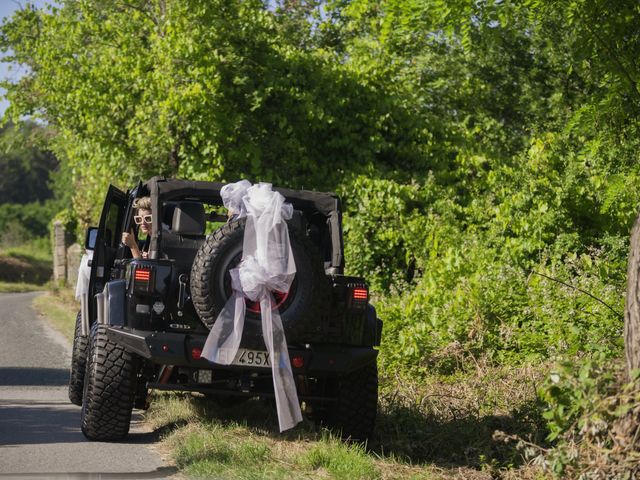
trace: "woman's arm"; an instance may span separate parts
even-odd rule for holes
[[[123,232],[122,237],[122,243],[129,247],[131,251],[133,259],[138,259],[142,258],[142,254],[137,243],[133,229],[129,232]]]

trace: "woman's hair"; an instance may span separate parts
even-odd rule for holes
[[[151,198],[148,196],[144,196],[146,197],[141,197],[134,200],[133,205],[134,208],[138,209],[151,210]]]

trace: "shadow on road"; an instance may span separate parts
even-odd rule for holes
[[[0,417],[3,421],[0,427],[0,445],[14,445],[52,443],[72,443],[84,441],[84,437],[79,429],[79,408],[68,408],[60,402],[45,401],[3,400],[0,404]]]
[[[30,444],[52,444],[89,442],[80,431],[80,408],[66,401],[46,400],[21,400],[0,400],[0,446],[10,448],[16,446]],[[111,443],[139,445],[147,445],[155,443],[159,440],[159,434],[155,432],[131,432],[127,437],[120,441]],[[134,413],[132,420],[133,425],[143,422],[140,414]]]
[[[69,380],[69,370],[60,368],[26,367],[0,367],[0,386],[63,386],[68,384]]]

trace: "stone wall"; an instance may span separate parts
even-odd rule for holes
[[[66,281],[66,253],[65,230],[62,222],[57,221],[54,223],[53,248],[53,277],[54,281],[61,282]]]
[[[80,263],[84,250],[80,245],[76,243],[68,246],[67,236],[63,224],[57,220],[54,224],[53,266],[53,280],[65,284],[72,287],[76,285]]]

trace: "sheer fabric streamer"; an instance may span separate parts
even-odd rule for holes
[[[242,335],[246,310],[245,297],[260,304],[263,335],[269,354],[271,364],[280,432],[288,430],[301,421],[302,417],[288,352],[287,343],[281,319],[277,308],[271,308],[275,303],[272,291],[288,292],[296,272],[295,264],[286,221],[292,217],[293,207],[285,202],[282,195],[272,190],[271,184],[261,183],[252,186],[247,180],[227,185],[220,190],[224,205],[232,211],[247,217],[243,242],[243,256],[239,267],[230,271],[233,293],[222,310],[212,328],[203,349],[202,356],[215,363],[228,365],[232,363],[238,351]]]

